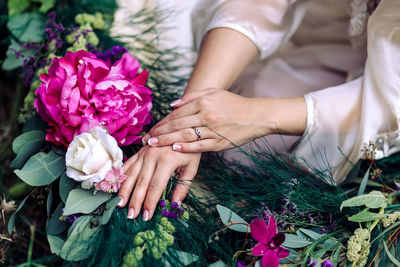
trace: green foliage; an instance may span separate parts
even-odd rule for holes
[[[250,232],[249,224],[243,219],[233,211],[226,207],[221,205],[217,205],[216,207],[219,214],[222,222],[229,228],[236,231],[245,233]]]
[[[88,214],[92,212],[109,199],[110,194],[102,191],[99,191],[94,194],[92,190],[88,190],[77,188],[79,189],[73,189],[69,194],[65,206],[63,214],[65,216],[78,213]]]
[[[21,42],[38,42],[42,41],[44,37],[45,27],[45,19],[40,14],[36,13],[22,13],[24,14],[19,14],[11,18],[7,24],[8,28],[14,37],[16,38]]]
[[[8,71],[13,70],[23,65],[24,58],[29,57],[34,55],[34,51],[23,48],[22,46],[18,44],[18,42],[13,39],[11,39],[11,43],[6,53],[6,58],[3,63],[2,65],[2,69]],[[19,57],[17,59],[17,53],[16,55],[15,51],[22,53],[25,57]]]
[[[65,204],[69,193],[76,187],[76,185],[75,181],[71,178],[69,178],[65,173],[61,176],[59,184],[59,192],[61,200],[62,200]]]
[[[100,220],[100,223],[103,225],[107,224],[111,218],[112,215],[120,199],[119,197],[115,197],[107,201],[105,208],[105,210]]]
[[[47,237],[50,247],[51,252],[54,254],[59,255],[61,252],[61,250],[65,242],[64,240],[57,236],[51,235],[47,235]]]
[[[14,170],[15,174],[22,180],[28,184],[32,186],[40,186],[47,185],[51,183],[61,176],[65,169],[65,159],[61,156],[52,151],[47,154],[43,152],[40,152],[36,154],[29,159],[21,170]]]
[[[13,143],[12,146],[13,151],[17,154],[16,158],[11,162],[10,167],[15,168],[21,168],[25,163],[32,155],[36,153],[44,146],[45,140],[45,134],[43,131],[35,130],[33,131],[26,132],[16,138]]]
[[[61,220],[62,216],[64,205],[63,203],[60,203],[47,223],[46,232],[49,235],[56,235],[60,234],[65,230],[66,230],[69,225],[67,221]]]
[[[387,215],[383,214],[370,212],[367,210],[362,210],[362,211],[348,218],[349,221],[356,222],[366,222],[371,221],[378,220],[385,217]]]
[[[29,7],[30,0],[8,0],[8,8],[9,16],[11,16],[16,15],[21,13]]]
[[[301,236],[292,234],[285,234],[285,240],[282,246],[290,248],[303,248],[313,243],[309,241],[308,241]]]
[[[23,206],[30,195],[28,195],[20,202],[18,206],[14,212],[10,217],[8,223],[8,232],[10,235],[13,231],[16,217],[17,214]]]
[[[92,256],[96,249],[96,244],[99,240],[102,228],[93,224],[95,220],[93,216],[82,216],[80,220],[77,220],[75,226],[68,236],[68,237],[61,249],[60,256],[64,259],[70,261],[80,261],[88,258]]]
[[[354,197],[347,200],[343,201],[340,207],[340,209],[344,208],[345,207],[353,207],[364,206],[364,205],[369,208],[386,208],[387,206],[387,200],[381,191],[371,191],[370,193],[357,196]]]
[[[43,13],[47,13],[49,10],[53,8],[56,2],[56,0],[31,0],[34,2],[39,3],[41,4],[39,10],[39,12]]]

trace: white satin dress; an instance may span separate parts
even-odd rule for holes
[[[200,0],[191,2],[173,21],[179,27],[167,37],[182,47],[190,46],[192,39],[187,36],[188,31],[192,34],[194,48],[198,50],[205,34],[212,29],[222,27],[231,28],[247,36],[259,49],[259,58],[248,67],[235,84],[242,95],[249,97],[285,97],[304,96],[307,107],[307,124],[305,132],[301,137],[285,136],[269,136],[265,138],[277,151],[288,150],[308,167],[325,171],[338,183],[342,182],[353,166],[362,156],[361,148],[372,140],[377,147],[376,158],[382,158],[400,150],[399,122],[400,112],[400,0],[382,0],[376,10],[368,19],[368,26],[352,45],[349,35],[349,0],[312,0],[306,1],[284,0]],[[182,1],[168,1],[170,6],[174,3],[179,10]],[[185,34],[186,38],[181,39],[176,33],[177,29]]]

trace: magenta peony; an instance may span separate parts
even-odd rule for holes
[[[54,58],[47,75],[43,74],[40,78],[42,82],[36,93],[35,107],[42,118],[49,124],[50,128],[46,136],[47,140],[67,148],[75,136],[88,131],[95,126],[102,125],[107,128],[108,132],[115,138],[120,146],[140,142],[141,138],[139,134],[145,125],[149,124],[151,120],[150,110],[152,106],[151,90],[145,86],[148,74],[145,70],[138,74],[139,62],[128,53],[123,54],[122,58],[113,64],[109,62],[99,59],[91,53],[82,50],[74,53],[68,51],[62,59]]]

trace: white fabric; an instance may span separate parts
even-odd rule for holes
[[[211,4],[206,1],[200,1],[192,16],[195,42],[198,48],[202,37],[210,29],[221,27],[231,28],[244,34],[253,41],[260,51],[262,61],[257,62],[250,66],[235,84],[241,89],[241,94],[250,97],[282,97],[305,96],[308,114],[306,131],[300,139],[293,145],[297,138],[284,136],[272,136],[264,138],[278,150],[283,150],[290,146],[291,151],[309,167],[328,171],[337,183],[342,182],[354,163],[360,158],[363,144],[373,140],[378,146],[377,157],[383,157],[399,150],[398,121],[400,117],[399,97],[400,87],[400,0],[383,0],[368,22],[368,60],[365,64],[366,51],[352,49],[348,35],[349,23],[348,0],[311,0],[306,3],[308,7],[305,14],[305,5],[304,1],[272,0],[267,1],[247,0],[219,0]]]

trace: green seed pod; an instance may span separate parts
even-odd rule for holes
[[[186,211],[184,211],[182,218],[182,219],[186,221],[189,220],[189,213]]]
[[[97,46],[99,44],[99,40],[97,36],[94,32],[89,32],[87,36],[87,39],[88,43],[92,44],[93,46]]]
[[[137,260],[140,261],[143,257],[143,252],[141,248],[142,247],[136,247],[134,251],[134,254]]]
[[[81,25],[82,24],[84,23],[84,19],[83,14],[77,14],[75,17],[75,21],[76,23]]]
[[[76,40],[73,35],[74,34],[68,34],[66,37],[66,39],[67,43],[71,44],[75,42]]]
[[[162,254],[157,247],[152,247],[151,250],[152,255],[154,259],[159,260],[157,259],[161,259],[162,255]]]
[[[133,240],[133,244],[137,246],[141,245],[141,243],[142,245],[144,241],[142,237],[143,236],[136,235]]]
[[[152,230],[147,230],[145,233],[145,238],[146,240],[150,240],[154,239],[155,235],[155,232]]]

